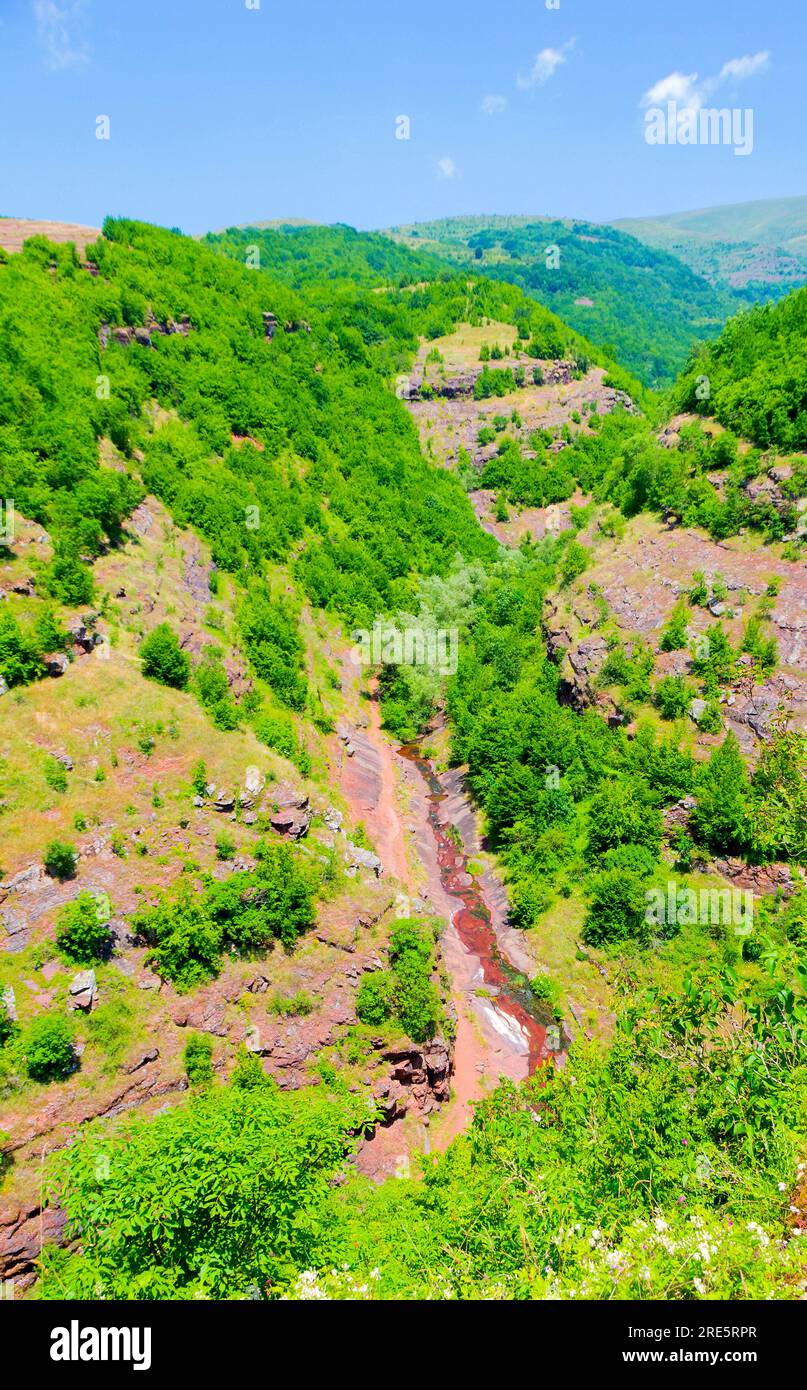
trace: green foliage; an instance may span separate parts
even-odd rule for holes
[[[159,894],[156,901],[133,915],[133,926],[152,949],[149,959],[158,973],[182,990],[191,989],[217,973],[225,950],[245,957],[266,950],[276,938],[289,948],[314,922],[313,893],[309,880],[288,845],[257,846],[258,863],[255,871],[237,871],[219,883],[208,876],[203,879],[201,891],[185,880],[173,894]]]
[[[32,1020],[23,1036],[22,1044],[28,1075],[38,1082],[46,1083],[65,1079],[75,1070],[77,1063],[70,1026],[62,1015],[54,1013],[45,1013]]]
[[[152,1120],[129,1116],[114,1127],[88,1126],[55,1162],[53,1182],[73,1234],[81,1238],[78,1251],[52,1252],[43,1277],[43,1297],[164,1299],[245,1298],[256,1288],[262,1297],[272,1296],[279,1282],[307,1266],[322,1234],[322,1223],[332,1177],[354,1149],[361,1126],[369,1117],[364,1099],[322,1094],[322,1087],[286,1094],[269,1085],[202,1090],[201,1096]],[[110,1180],[98,1180],[99,1161]]]
[[[225,731],[232,730],[238,727],[238,712],[229,692],[229,684],[221,654],[217,649],[208,646],[203,653],[193,674],[193,687],[200,701],[210,713],[216,728]]]
[[[697,788],[697,805],[692,817],[693,827],[701,841],[715,852],[733,852],[744,847],[748,837],[748,778],[736,736],[730,731],[721,745],[714,749],[707,764],[700,775]]]
[[[692,691],[682,676],[665,676],[660,679],[656,685],[654,692],[654,700],[663,718],[672,720],[682,717],[688,711],[692,698]]]
[[[248,1051],[245,1045],[240,1044],[237,1054],[236,1063],[230,1079],[232,1087],[238,1090],[274,1089],[276,1085],[272,1077],[265,1072],[259,1056]]]
[[[43,863],[46,873],[52,877],[62,881],[75,877],[78,856],[74,846],[70,843],[54,840],[46,846],[43,856]]]
[[[647,790],[640,784],[624,780],[606,783],[591,799],[588,809],[588,848],[591,855],[598,858],[619,845],[635,845],[645,848],[655,857],[661,842],[661,815],[652,804]]]
[[[434,1036],[441,1025],[443,1016],[439,993],[431,977],[435,968],[434,935],[430,925],[412,918],[398,923],[390,938],[390,968],[364,976],[359,987],[356,1004],[357,1014],[361,1022],[376,1027],[393,1020],[416,1042],[423,1042]]]
[[[679,603],[675,607],[667,624],[662,633],[659,644],[662,651],[670,651],[682,649],[687,646],[687,613],[685,605]]]
[[[502,397],[512,392],[515,388],[513,373],[510,369],[493,369],[485,367],[476,379],[474,386],[474,398],[478,400],[494,397]]]
[[[576,540],[571,540],[566,547],[561,560],[560,569],[561,580],[565,584],[570,584],[583,573],[590,561],[590,552]]]
[[[313,1001],[306,991],[301,990],[292,995],[284,995],[276,994],[268,1002],[269,1011],[282,1017],[301,1017],[306,1016],[312,1012],[314,1007]]]
[[[675,389],[675,405],[684,410],[703,408],[696,394],[699,380],[706,377],[709,385],[707,408],[726,427],[764,449],[803,450],[807,447],[807,396],[805,392],[805,326],[807,322],[807,290],[801,288],[776,304],[757,305],[731,319],[718,338],[695,354]]]
[[[760,620],[756,618],[751,618],[746,625],[742,642],[742,651],[750,654],[753,658],[760,675],[764,679],[771,675],[776,667],[778,659],[777,644],[775,638],[764,634]]]
[[[94,591],[92,574],[73,552],[72,548],[57,547],[53,560],[43,573],[45,587],[50,596],[67,606],[78,606],[92,602]]]
[[[283,713],[268,712],[262,709],[256,716],[253,722],[253,727],[256,737],[268,747],[272,748],[297,766],[303,776],[307,776],[311,769],[310,757],[297,736],[291,719]]]
[[[783,859],[799,864],[807,863],[807,782],[803,773],[807,762],[807,737],[801,730],[788,727],[787,720],[780,715],[774,722],[768,740],[763,744],[758,762],[751,779],[751,805],[744,829],[752,854],[764,860]]]
[[[68,782],[66,768],[55,758],[49,756],[46,760],[44,774],[46,783],[53,790],[61,793],[67,790]]]
[[[303,648],[294,616],[287,606],[272,601],[262,590],[252,589],[242,605],[239,616],[239,623],[246,650],[257,674],[270,685],[277,698],[294,710],[301,710],[305,704],[306,684],[303,672]]]
[[[191,777],[191,785],[193,790],[196,795],[201,796],[205,796],[208,783],[208,776],[205,761],[200,759],[194,766]]]
[[[380,1026],[393,1017],[395,1010],[395,1000],[396,982],[391,970],[381,970],[363,976],[357,992],[356,1003],[357,1016],[361,1022],[374,1027]]]
[[[213,1046],[211,1037],[205,1033],[192,1032],[188,1038],[183,1053],[183,1059],[187,1076],[192,1087],[203,1088],[212,1085],[214,1075],[212,1060]]]
[[[12,612],[4,605],[0,613],[0,674],[8,687],[27,683],[44,675],[44,669],[39,648],[32,635],[24,632]]]
[[[183,689],[187,687],[191,672],[190,658],[180,647],[178,639],[167,623],[161,623],[150,632],[142,641],[139,649],[143,675],[171,688]]]
[[[582,934],[583,939],[588,945],[599,946],[631,938],[646,942],[650,933],[646,920],[646,903],[644,883],[641,878],[620,868],[611,868],[595,876],[591,883],[591,897]]]
[[[59,948],[72,960],[84,964],[100,959],[107,953],[110,945],[110,936],[108,923],[99,908],[99,901],[92,893],[84,891],[59,911],[56,924],[56,941]]]
[[[0,993],[0,1047],[7,1043],[14,1035],[15,1031],[15,1024],[7,1008],[6,1003]]]

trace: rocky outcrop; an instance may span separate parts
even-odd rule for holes
[[[797,870],[793,871],[788,864],[781,863],[753,866],[747,864],[740,858],[728,857],[714,860],[714,868],[732,882],[734,886],[742,890],[749,890],[758,895],[765,896],[780,892],[786,897],[791,896],[801,885],[802,880]]]
[[[383,873],[383,865],[381,859],[371,851],[362,848],[346,839],[345,846],[345,856],[346,872],[349,877],[354,877],[360,868],[370,871],[378,878]]]
[[[373,1095],[382,1116],[382,1124],[387,1125],[409,1113],[415,1112],[424,1117],[450,1098],[450,1078],[453,1067],[453,1054],[447,1041],[438,1038],[420,1046],[403,1042],[383,1052],[383,1059],[389,1068],[389,1074],[373,1085]]]
[[[307,834],[310,826],[311,814],[309,799],[305,793],[297,790],[288,783],[281,783],[270,790],[268,800],[276,808],[270,815],[270,823],[277,832],[292,840],[298,840]]]
[[[151,349],[153,336],[166,336],[175,335],[188,336],[191,330],[190,316],[184,313],[177,322],[171,318],[161,322],[151,318],[145,326],[111,326],[105,322],[101,324],[97,334],[101,348],[105,349],[111,340],[121,346],[135,345]]]
[[[98,992],[95,971],[87,970],[76,975],[70,983],[68,997],[69,1009],[90,1012],[97,1002]]]
[[[69,658],[63,653],[52,653],[46,655],[42,658],[46,673],[50,678],[59,678],[65,674],[69,665]]]
[[[38,1201],[22,1206],[0,1207],[0,1279],[11,1282],[15,1298],[24,1293],[35,1281],[37,1264],[42,1247],[47,1243],[60,1243],[63,1237],[66,1221],[64,1213],[57,1207],[40,1208]]]

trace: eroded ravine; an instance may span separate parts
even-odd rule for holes
[[[500,883],[490,871],[473,877],[468,871],[468,858],[476,856],[473,807],[458,777],[443,778],[454,787],[447,791],[417,743],[397,749],[383,729],[375,682],[370,682],[371,699],[361,699],[361,675],[349,658],[342,662],[343,692],[355,714],[341,726],[350,739],[350,755],[342,744],[333,767],[354,819],[365,823],[387,874],[395,878],[412,901],[446,922],[439,945],[456,1018],[452,1101],[415,1144],[419,1147],[442,1148],[469,1125],[475,1102],[492,1091],[502,1077],[520,1082],[553,1054],[551,1033],[547,1047],[547,1023],[526,982],[538,969],[525,940],[506,924],[506,899]],[[367,1168],[379,1176],[394,1169],[403,1140],[381,1130],[365,1157]]]
[[[501,1037],[522,1038],[525,1045],[527,1073],[533,1072],[550,1054],[547,1044],[547,1024],[523,975],[511,965],[501,951],[491,913],[478,880],[468,872],[468,855],[458,847],[448,825],[440,818],[440,807],[447,797],[432,766],[415,743],[400,747],[399,754],[417,768],[426,785],[428,793],[428,820],[436,844],[437,860],[444,891],[461,904],[452,915],[451,922],[464,948],[479,963],[477,971],[479,998],[487,994],[490,1011],[501,1018]]]

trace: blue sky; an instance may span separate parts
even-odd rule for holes
[[[0,0],[0,73],[3,95],[0,213],[98,224],[105,214],[136,216],[194,233],[259,218],[300,217],[371,227],[465,213],[553,213],[600,220],[805,192],[807,6],[799,0],[505,0],[145,0]],[[653,88],[686,104],[753,108],[755,148],[747,158],[719,145],[660,147],[645,143],[642,101]],[[410,139],[396,139],[396,116],[411,119]],[[96,139],[96,118],[109,116],[110,140]]]

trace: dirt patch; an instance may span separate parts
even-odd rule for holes
[[[97,240],[102,234],[100,229],[89,226],[56,221],[10,218],[0,218],[0,247],[11,254],[22,251],[24,241],[34,236],[43,236],[49,241],[60,244],[73,242],[80,255],[84,256],[87,245]]]

